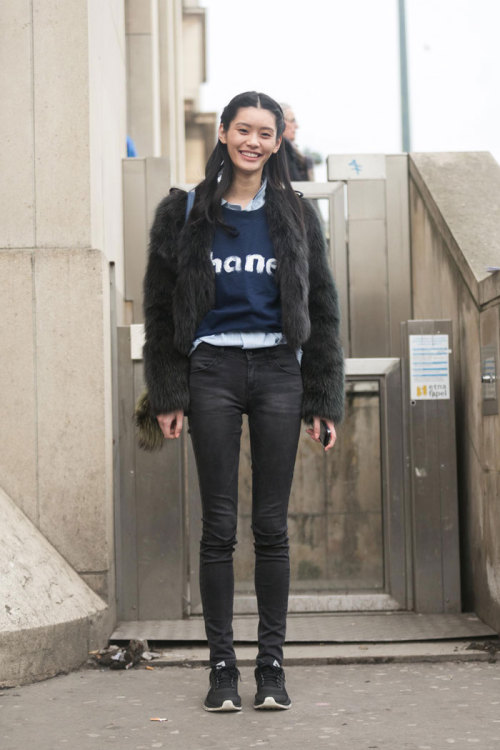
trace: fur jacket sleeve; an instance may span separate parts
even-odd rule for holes
[[[324,235],[315,209],[308,201],[304,201],[304,208],[309,254],[309,293],[308,308],[311,325],[311,334],[303,344],[303,356],[301,366],[304,392],[302,410],[303,419],[307,422],[311,422],[314,416],[330,418],[336,425],[342,421],[344,408],[344,360],[339,338],[340,316],[337,291],[328,265]]]
[[[215,274],[210,258],[214,232],[208,222],[185,223],[186,193],[180,190],[173,190],[158,206],[151,231],[147,269],[144,281],[144,308],[146,341],[144,349],[145,376],[152,411],[155,415],[181,409],[189,413],[189,353],[196,330],[206,313],[213,308],[215,299]],[[328,266],[324,238],[316,211],[308,201],[303,201],[306,239],[283,224],[279,197],[268,187],[266,194],[266,216],[278,263],[276,279],[280,287],[283,331],[291,348],[303,347],[302,370],[304,392],[302,410],[303,419],[309,423],[314,416],[332,419],[337,425],[343,418],[344,386],[343,356],[339,338],[339,314],[337,292]]]
[[[185,202],[179,201],[179,196],[171,194],[162,200],[157,208],[155,218],[151,229],[147,268],[144,280],[143,291],[145,327],[145,343],[143,352],[144,372],[152,412],[156,415],[181,409],[187,412],[189,404],[188,376],[189,370],[189,362],[185,352],[180,352],[174,344],[173,298],[177,279],[179,237],[183,230],[185,206]]]

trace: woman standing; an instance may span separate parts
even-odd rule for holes
[[[241,710],[232,626],[234,586],[233,553],[236,542],[238,470],[242,414],[248,414],[252,463],[252,526],[255,544],[255,583],[259,616],[255,708],[291,708],[282,667],[290,573],[287,527],[287,510],[302,417],[309,424],[308,435],[319,441],[321,419],[331,431],[325,450],[332,448],[343,409],[343,358],[338,336],[339,316],[336,291],[327,265],[324,241],[314,209],[292,190],[281,145],[285,123],[280,105],[264,94],[249,92],[235,96],[223,111],[216,146],[207,163],[205,179],[196,187],[193,207],[189,212],[186,192],[175,189],[159,204],[151,232],[148,266],[144,284],[146,342],[144,350],[145,374],[151,406],[165,438],[178,439],[187,413],[199,478],[203,516],[199,579],[211,667],[210,688],[203,707],[210,711]]]

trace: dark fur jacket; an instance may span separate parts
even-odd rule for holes
[[[147,271],[144,280],[144,304],[146,343],[144,349],[145,376],[151,408],[155,415],[180,409],[189,412],[189,353],[197,329],[205,314],[213,308],[215,297],[215,273],[210,259],[214,230],[208,222],[185,223],[187,192],[175,189],[159,203],[151,230]],[[279,193],[268,185],[266,192],[266,214],[271,238],[278,263],[276,277],[280,290],[283,332],[291,349],[304,348],[302,361],[303,397],[302,417],[309,424],[316,415],[339,423],[343,417],[344,383],[343,355],[339,339],[339,314],[337,294],[327,262],[323,235],[316,212],[311,204],[303,200],[306,240],[283,220]]]

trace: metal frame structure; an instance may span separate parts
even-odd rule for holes
[[[322,183],[316,182],[294,182],[292,186],[310,200],[327,200],[329,205],[328,220],[326,231],[329,247],[329,261],[336,284],[339,298],[339,304],[342,311],[349,311],[349,287],[348,258],[346,250],[347,241],[346,220],[345,185],[340,181]],[[340,337],[345,351],[349,356],[350,348],[349,314],[344,314],[341,319]]]
[[[378,381],[380,404],[380,430],[383,524],[384,573],[385,593],[373,595],[376,599],[377,609],[412,609],[412,593],[411,556],[409,548],[410,530],[408,526],[409,514],[406,505],[404,487],[405,483],[404,470],[404,432],[403,427],[401,366],[399,358],[355,358],[346,360],[346,383],[353,383]]]

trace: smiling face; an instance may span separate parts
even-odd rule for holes
[[[265,164],[271,156],[279,150],[281,143],[281,137],[277,139],[276,120],[272,112],[266,109],[254,107],[239,108],[227,131],[221,123],[219,130],[219,138],[222,143],[226,144],[228,153],[235,170],[247,174],[261,174]]]

